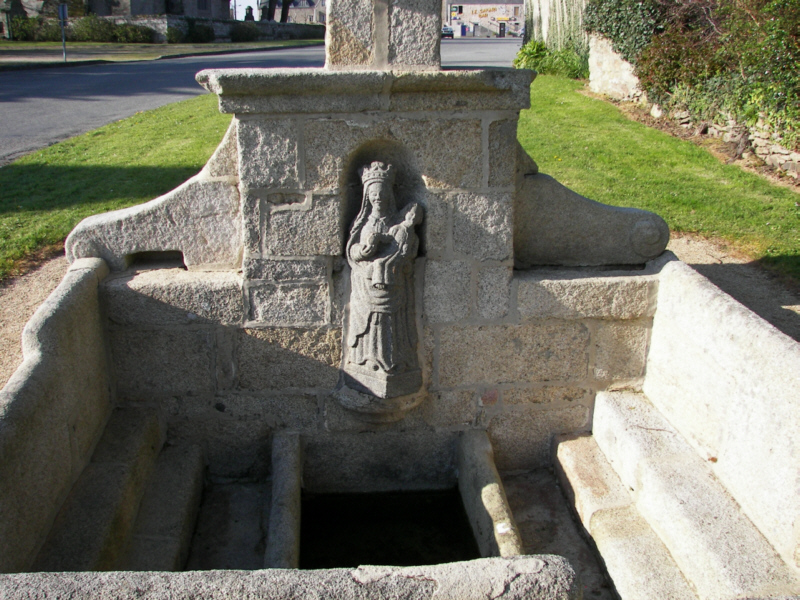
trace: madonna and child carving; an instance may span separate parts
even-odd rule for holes
[[[414,281],[414,263],[418,252],[419,240],[414,228],[423,220],[422,206],[412,201],[398,210],[393,188],[395,171],[392,165],[375,161],[359,170],[363,189],[361,209],[352,226],[346,248],[346,256],[351,269],[351,285],[348,323],[345,344],[344,383],[352,390],[380,398],[391,398],[415,393],[419,390],[422,380],[418,361]]]

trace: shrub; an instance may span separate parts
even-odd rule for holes
[[[174,44],[184,43],[186,36],[183,30],[179,28],[173,27],[168,27],[166,35],[167,42]]]
[[[543,62],[549,53],[546,45],[544,42],[532,40],[522,46],[513,62],[514,67],[538,70],[539,65]]]
[[[36,41],[61,41],[62,39],[61,27],[58,20],[51,20],[43,20],[35,33],[35,37]]]
[[[584,79],[589,77],[588,52],[569,47],[553,51],[549,50],[544,42],[530,41],[521,48],[514,61],[514,67],[519,68],[525,68],[534,70],[542,74],[551,74],[560,75],[574,79]]]
[[[145,26],[132,24],[122,24],[116,26],[114,36],[116,41],[122,43],[155,43],[156,39],[156,31],[151,28]]]
[[[26,16],[13,16],[11,24],[11,28],[13,39],[20,41],[35,41],[35,35],[39,25],[39,20],[35,18],[29,18]]]
[[[257,25],[252,22],[235,22],[230,28],[230,37],[232,42],[248,42],[257,41],[260,37],[261,32]]]
[[[703,31],[696,29],[689,29],[676,24],[670,24],[662,35],[655,36],[650,44],[641,52],[636,63],[636,70],[642,86],[652,101],[663,103],[667,101],[672,91],[680,84],[691,86],[697,85],[724,70],[724,65],[717,57],[719,45],[713,38],[709,38]]]
[[[762,116],[771,128],[783,136],[782,144],[794,149],[800,146],[800,2],[796,0],[644,0],[640,3],[632,0],[588,0],[585,18],[587,28],[610,39],[615,50],[634,64],[636,73],[649,98],[670,108],[685,108],[697,119],[720,122],[733,117],[737,122],[751,124]]]
[[[111,42],[115,41],[115,31],[116,27],[113,22],[100,18],[95,15],[91,15],[75,20],[71,25],[72,38],[74,41],[87,42]]]
[[[41,17],[34,18],[30,18],[23,16],[15,16],[12,20],[12,34],[15,40],[22,41],[61,41],[61,28],[58,20],[49,19],[45,19]]]
[[[186,18],[187,30],[185,33],[184,41],[188,43],[209,43],[215,41],[215,33],[213,27],[204,23],[198,23],[197,20]]]

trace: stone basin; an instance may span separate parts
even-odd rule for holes
[[[531,71],[437,71],[441,4],[432,0],[329,1],[327,69],[204,71],[197,77],[234,117],[224,139],[201,173],[151,203],[84,219],[66,240],[70,271],[24,329],[23,362],[0,395],[0,597],[226,598],[242,594],[257,598],[614,598],[787,598],[800,593],[800,498],[798,494],[800,347],[664,250],[669,234],[663,219],[645,211],[604,206],[581,196],[541,172],[515,139],[519,110],[529,107]],[[401,492],[456,489],[482,559],[431,565],[300,569],[303,494]],[[400,354],[408,370],[393,391],[389,376],[355,390],[346,386],[356,346],[369,338],[367,365],[383,364]],[[406,295],[383,317],[356,293],[362,260],[382,286],[398,274]],[[393,270],[375,258],[403,258],[403,269]],[[380,178],[380,194],[367,193]]]

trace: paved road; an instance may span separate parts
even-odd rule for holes
[[[321,67],[324,62],[324,47],[312,47],[212,56],[199,56],[167,60],[0,72],[0,166],[23,154],[134,114],[206,92],[194,80],[195,73],[205,68],[280,67]],[[518,39],[491,40],[477,39],[445,40],[442,45],[443,66],[447,68],[509,66],[520,44]]]

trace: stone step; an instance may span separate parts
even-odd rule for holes
[[[593,539],[617,591],[622,600],[650,600],[656,598],[668,598],[674,600],[696,600],[696,595],[673,560],[665,546],[638,512],[628,491],[603,455],[591,435],[579,436],[564,436],[556,440],[555,469],[562,489],[569,499],[585,529]]]
[[[706,463],[640,392],[600,392],[596,399],[593,424],[593,438],[621,480],[630,490],[638,512],[662,540],[675,562],[703,600],[718,600],[749,597],[768,597],[798,594],[800,583],[767,540],[744,514],[736,501],[715,477]]]
[[[154,470],[143,496],[128,553],[119,566],[118,570],[135,571],[178,571],[183,569],[186,563],[202,496],[205,461],[202,449],[196,445],[182,447],[166,447],[158,457]]]
[[[156,410],[142,407],[121,407],[114,410],[89,464],[82,473],[59,511],[49,535],[34,564],[34,571],[86,571],[109,570],[116,567],[128,544],[144,489],[165,438],[165,424]]]

